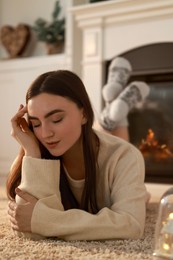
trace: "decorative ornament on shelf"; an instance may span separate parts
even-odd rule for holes
[[[22,23],[15,28],[11,26],[7,25],[5,25],[1,28],[0,33],[0,39],[2,44],[6,50],[9,55],[10,58],[14,58],[19,57],[23,55],[30,41],[31,35],[31,31],[30,26]]]
[[[160,201],[160,203],[158,217],[156,225],[155,234],[155,243],[154,254],[153,254],[156,258],[157,259],[173,259],[173,187],[169,189],[163,194],[163,195]]]
[[[58,0],[57,2],[56,0],[52,16],[52,20],[49,22],[48,22],[42,18],[38,18],[35,22],[35,24],[32,28],[35,32],[37,36],[38,41],[44,42],[46,43],[47,53],[50,54],[54,54],[63,52],[64,47],[65,33],[65,19],[63,18],[60,19],[59,16],[61,11],[61,7]]]

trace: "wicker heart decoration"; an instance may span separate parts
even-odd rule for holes
[[[15,28],[14,28],[11,26],[6,25],[1,28],[0,36],[1,42],[12,59],[13,58],[14,58],[22,55],[25,50],[30,39],[31,34],[29,26],[24,24],[20,24]]]

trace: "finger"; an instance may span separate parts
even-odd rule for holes
[[[25,113],[27,112],[27,106],[25,106],[22,104],[20,104],[18,111],[19,113],[21,111]]]
[[[18,112],[12,117],[11,122],[13,124],[19,123],[22,116],[23,117],[27,111],[27,107],[25,105],[25,107],[22,105],[20,105]]]
[[[30,129],[29,129],[27,121],[26,122],[25,118],[21,118],[20,126],[23,132],[27,132],[29,130],[30,132]]]
[[[7,212],[10,217],[15,218],[15,211],[14,211],[10,209],[9,208]]]
[[[11,132],[11,136],[12,136],[17,139],[18,139],[18,138],[22,132],[27,132],[29,129],[26,119],[24,118],[24,114],[25,115],[27,111],[27,107],[26,106],[20,109],[19,107],[19,110],[11,120],[12,129]]]
[[[19,111],[24,107],[23,104],[20,104],[18,111]]]
[[[12,201],[9,201],[8,205],[9,209],[14,210],[12,211],[16,210],[17,205],[16,202]]]
[[[33,196],[26,192],[21,190],[18,188],[16,188],[15,191],[18,196],[23,199],[27,202],[34,202],[38,200]]]
[[[21,115],[19,114],[15,115],[11,120],[12,129],[11,131],[11,135],[15,137],[16,134],[21,132],[22,128],[21,130],[21,123],[23,115],[22,113]]]
[[[19,115],[23,115],[27,112],[27,108],[25,105],[25,107],[22,105],[21,104],[17,112],[12,119],[18,117]]]
[[[10,216],[9,219],[11,224],[15,225],[19,225],[17,223],[17,220],[15,218]]]
[[[8,208],[7,212],[10,217],[15,219],[16,218],[18,205],[14,202],[10,201],[8,204]]]
[[[20,231],[17,221],[16,221],[12,219],[10,219],[11,228],[16,231]]]
[[[16,211],[15,210],[11,210],[9,207],[8,212],[10,224],[13,230],[18,230],[19,226],[18,228],[18,223],[16,219]]]

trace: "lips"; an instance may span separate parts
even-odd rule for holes
[[[46,143],[46,146],[50,149],[56,148],[56,147],[59,143],[61,141],[55,141],[57,142],[52,142]]]

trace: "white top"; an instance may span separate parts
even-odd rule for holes
[[[100,140],[100,148],[98,156],[98,162],[99,170],[97,174],[96,192],[99,210],[97,214],[92,214],[80,209],[71,209],[65,211],[61,202],[61,195],[59,190],[60,164],[59,160],[47,160],[28,157],[23,157],[22,174],[22,179],[20,188],[28,192],[39,199],[35,206],[32,217],[31,224],[32,234],[30,234],[32,238],[37,234],[47,237],[56,237],[65,240],[94,240],[140,238],[143,234],[145,223],[145,217],[146,211],[145,207],[146,189],[144,183],[144,160],[139,150],[129,143],[119,138],[104,133],[96,132]],[[68,177],[71,186],[76,197],[80,199],[83,180],[78,182],[71,179]]]
[[[66,168],[64,166],[65,171],[69,184],[71,190],[76,199],[80,206],[81,202],[82,194],[84,186],[85,180],[86,179],[78,180],[74,180],[73,177],[72,179],[68,173]]]

